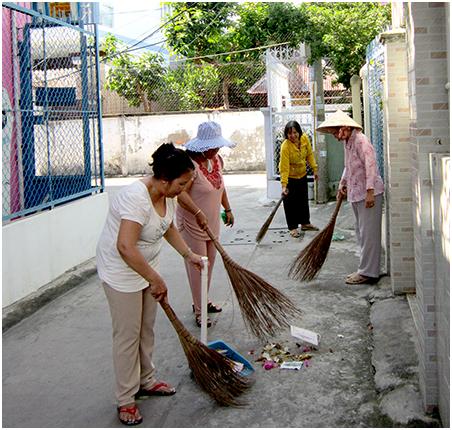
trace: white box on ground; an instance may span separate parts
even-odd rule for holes
[[[291,335],[311,344],[318,346],[320,341],[320,335],[316,333],[306,329],[301,328],[294,326],[290,325]]]

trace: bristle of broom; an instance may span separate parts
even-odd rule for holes
[[[230,258],[209,229],[206,232],[214,242],[215,246],[220,254],[238,301],[244,321],[250,332],[260,339],[265,341],[270,337],[276,335],[280,330],[289,327],[291,318],[300,318],[301,312],[288,297],[257,275],[239,265]]]
[[[282,195],[275,207],[259,231],[255,239],[257,243],[261,243],[260,242],[265,235],[281,203],[283,199]]]
[[[175,329],[178,335],[189,365],[196,381],[202,389],[208,393],[217,403],[223,406],[234,406],[238,407],[246,405],[244,401],[239,401],[235,398],[243,393],[250,387],[250,383],[248,379],[242,376],[233,369],[229,360],[217,351],[209,348],[189,333],[177,317],[169,304],[160,302],[161,305]]]
[[[330,246],[337,216],[343,199],[342,195],[337,202],[335,210],[327,226],[315,236],[313,240],[302,250],[292,264],[289,270],[289,277],[296,280],[303,281],[310,281],[316,276],[322,267],[326,259]]]
[[[303,281],[310,281],[317,275],[326,259],[329,249],[334,229],[334,224],[328,224],[326,228],[321,231],[299,254],[292,264],[289,270],[289,277],[296,280]]]
[[[257,275],[240,266],[229,258],[224,258],[224,264],[239,304],[246,326],[255,336],[264,341],[270,337],[275,336],[280,330],[289,327],[291,318],[300,318],[301,312],[293,303],[289,298]]]

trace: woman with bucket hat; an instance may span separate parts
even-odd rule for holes
[[[337,197],[341,194],[351,203],[355,218],[355,229],[360,250],[360,260],[358,270],[346,277],[346,284],[356,284],[371,283],[377,281],[380,275],[381,235],[382,211],[384,185],[377,166],[375,150],[369,140],[362,132],[362,126],[349,117],[346,113],[339,109],[317,127],[318,132],[330,133],[338,140],[344,142],[345,152],[345,167],[339,185]]]
[[[176,213],[177,225],[182,236],[190,248],[197,254],[207,256],[209,261],[208,276],[208,288],[210,289],[211,280],[216,254],[215,245],[204,230],[208,226],[217,238],[220,232],[220,208],[224,207],[225,217],[224,222],[228,227],[233,225],[234,219],[222,176],[223,160],[218,154],[220,147],[234,147],[233,143],[222,137],[221,126],[213,121],[202,122],[198,127],[197,136],[185,144],[186,152],[194,162],[195,168],[195,178],[178,197],[178,205]],[[196,325],[201,326],[201,282],[199,271],[195,270],[187,263],[186,270],[192,294]],[[208,301],[208,313],[221,312],[221,308]],[[211,324],[210,318],[208,319],[208,328]]]

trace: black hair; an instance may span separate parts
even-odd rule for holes
[[[303,132],[300,125],[297,121],[289,121],[286,125],[284,131],[284,135],[287,140],[288,138],[288,134],[291,128],[293,128],[297,131],[300,136],[300,138],[303,134]]]
[[[177,148],[171,143],[163,143],[152,155],[153,162],[149,164],[153,169],[154,178],[170,181],[170,182],[187,172],[195,169],[193,162],[184,150]]]

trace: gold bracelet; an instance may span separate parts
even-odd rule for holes
[[[187,251],[186,251],[180,255],[184,258],[185,258],[192,252],[190,248],[187,248]]]
[[[201,211],[201,209],[197,209],[199,210],[194,214],[195,218]]]

